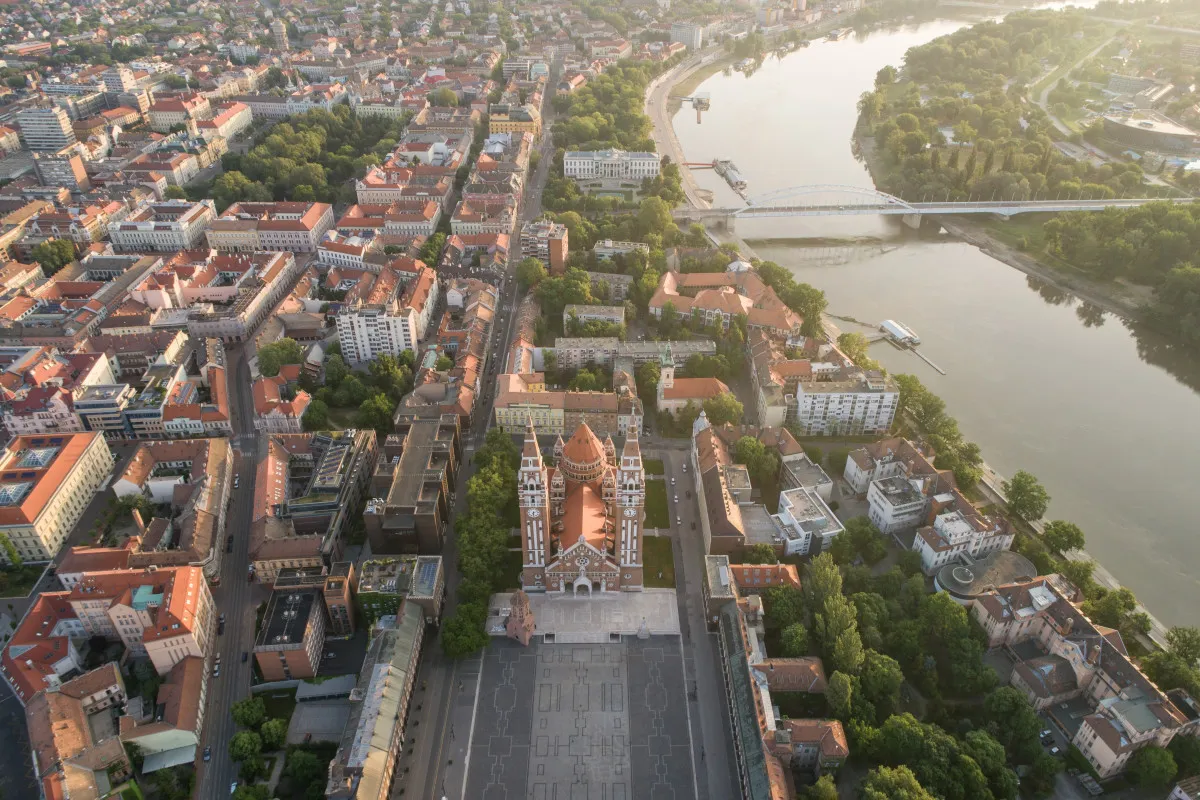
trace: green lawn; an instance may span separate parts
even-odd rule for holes
[[[644,468],[646,473],[652,475],[665,475],[665,467],[663,461],[660,459],[644,459],[643,462]]]
[[[505,584],[499,591],[512,591],[521,585],[520,576],[523,566],[522,562],[523,556],[521,549],[505,551],[504,562],[501,573],[505,578]]]
[[[648,480],[646,486],[646,507],[645,528],[670,528],[670,520],[667,502],[667,493],[665,481],[661,480]]]
[[[282,719],[289,721],[296,706],[296,689],[292,690],[264,692],[259,695],[263,698],[266,709],[267,717]]]
[[[644,580],[645,586],[652,588],[675,588],[675,568],[673,558],[671,538],[658,536],[647,536],[642,539],[643,546]]]

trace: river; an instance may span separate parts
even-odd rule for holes
[[[942,377],[915,356],[879,343],[871,351],[891,372],[912,372],[944,400],[967,438],[979,443],[989,464],[1004,476],[1023,468],[1039,477],[1053,498],[1046,519],[1069,519],[1085,529],[1088,551],[1146,604],[1164,624],[1193,624],[1200,601],[1200,537],[1194,529],[1191,480],[1200,470],[1200,361],[1149,335],[1136,335],[1122,320],[1079,302],[961,242],[917,237],[890,217],[838,217],[739,221],[740,236],[878,237],[884,241],[870,246],[824,247],[755,244],[756,253],[790,268],[799,279],[826,291],[830,312],[874,323],[889,317],[905,322],[922,336],[922,352],[949,373]],[[699,124],[689,106],[675,115],[673,125],[690,163],[731,157],[749,183],[751,196],[786,187],[825,184],[870,187],[870,176],[851,148],[857,100],[885,64],[900,65],[906,50],[963,26],[961,21],[939,20],[873,32],[834,43],[820,41],[779,59],[771,57],[750,76],[735,71],[712,76],[697,89],[711,95],[711,107]],[[698,184],[715,192],[715,206],[739,205],[738,199],[712,171],[696,171]]]

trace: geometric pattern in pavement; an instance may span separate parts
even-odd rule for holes
[[[484,656],[478,708],[472,742],[466,797],[496,800],[695,800],[695,787],[680,640],[677,636],[659,636],[643,640],[626,636],[621,643],[589,644],[543,644],[535,638],[527,649],[507,638],[493,637]]]

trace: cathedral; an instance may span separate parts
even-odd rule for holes
[[[555,467],[545,466],[532,421],[528,423],[518,478],[523,554],[522,588],[526,591],[547,591],[586,597],[598,592],[643,590],[643,574],[641,541],[645,499],[645,478],[636,429],[631,428],[619,459],[610,435],[602,442],[586,423],[581,423],[565,444],[560,435],[553,449]]]

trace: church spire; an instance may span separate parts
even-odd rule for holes
[[[531,417],[527,418],[527,425],[522,456],[525,458],[535,458],[540,464],[541,458],[540,449],[537,438],[536,430]]]

